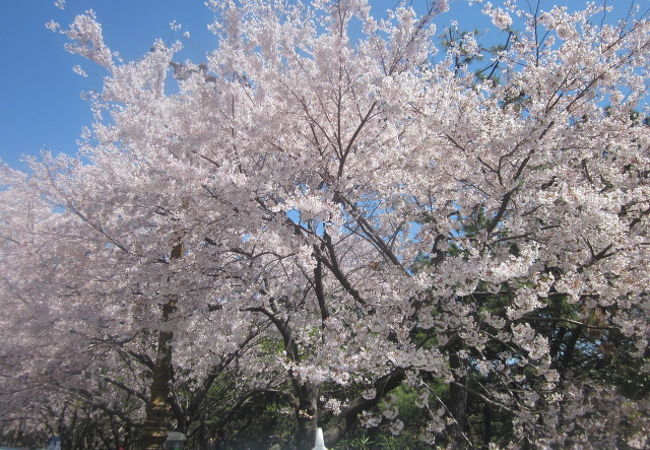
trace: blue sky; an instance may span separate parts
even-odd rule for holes
[[[38,154],[43,148],[55,152],[75,153],[77,140],[83,126],[92,124],[90,105],[79,97],[81,92],[101,88],[102,79],[106,74],[102,69],[63,49],[64,38],[46,29],[44,24],[53,18],[65,29],[75,15],[92,8],[103,27],[105,41],[111,49],[119,51],[125,60],[137,59],[147,52],[156,38],[172,42],[178,39],[184,41],[185,48],[179,58],[200,62],[204,54],[214,47],[214,37],[206,27],[214,18],[202,0],[67,0],[64,11],[55,7],[52,0],[3,0],[0,18],[0,97],[0,158],[13,167],[21,168],[20,154]],[[462,29],[485,29],[486,25],[477,6],[469,8],[464,0],[451,0],[451,10],[437,19],[438,29],[442,30],[452,20],[458,20]],[[371,0],[371,5],[377,14],[396,5],[396,0]],[[72,72],[72,67],[78,64],[89,74],[87,79]],[[172,32],[169,25],[174,19],[183,26],[180,31]],[[426,5],[426,0],[412,0],[413,7],[420,10]],[[562,2],[546,0],[547,6],[553,3],[576,4],[583,0]],[[182,39],[182,31],[190,31],[191,39]],[[615,0],[626,3],[630,0]]]

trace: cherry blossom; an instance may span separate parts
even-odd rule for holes
[[[122,63],[103,41],[101,25],[92,10],[73,19],[65,48],[105,68],[104,88],[91,97],[96,118],[75,156],[45,154],[30,160],[26,174],[3,166],[1,178],[0,259],[3,303],[12,316],[3,318],[1,353],[18,370],[0,377],[3,402],[30,408],[41,393],[81,398],[94,409],[113,412],[119,402],[134,401],[125,423],[147,415],[146,436],[170,427],[187,430],[216,375],[230,369],[241,379],[232,388],[242,402],[253,391],[282,391],[294,416],[296,445],[308,448],[319,425],[331,447],[354,425],[385,427],[395,436],[410,427],[388,398],[398,386],[414,390],[414,404],[428,419],[417,433],[430,445],[540,446],[643,445],[649,422],[633,412],[644,403],[625,392],[625,382],[608,380],[604,369],[621,357],[648,370],[648,259],[650,136],[646,108],[650,24],[644,18],[613,25],[597,20],[602,9],[530,11],[523,1],[482,8],[508,43],[490,55],[473,35],[444,51],[436,45],[436,15],[447,8],[446,1],[431,2],[423,16],[403,4],[377,20],[365,0],[317,1],[312,4],[243,0],[239,2],[210,2],[217,45],[200,64],[176,61],[183,44],[157,41],[142,59]],[[468,402],[497,412],[513,432],[505,437],[472,432]],[[183,410],[175,395],[181,388],[196,393],[196,408]],[[158,397],[162,420],[151,411]],[[327,397],[334,387],[350,395]],[[471,58],[457,62],[467,46]],[[358,20],[362,35],[349,31]]]

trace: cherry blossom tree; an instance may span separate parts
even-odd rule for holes
[[[317,1],[312,3],[240,1],[208,3],[215,15],[217,46],[200,65],[174,60],[180,46],[157,42],[143,59],[122,63],[105,43],[93,12],[78,16],[64,34],[72,41],[66,47],[107,69],[103,90],[92,97],[97,120],[87,132],[78,157],[45,155],[30,162],[30,174],[4,169],[2,234],[3,298],[30,325],[4,344],[1,351],[25,370],[23,381],[35,383],[46,366],[47,386],[55,386],[66,373],[80,374],[64,381],[69,390],[97,381],[104,369],[124,372],[127,362],[110,362],[116,355],[147,356],[152,380],[135,371],[127,386],[148,399],[143,446],[159,449],[169,427],[175,386],[209,381],[213,369],[235,357],[251,389],[281,390],[294,415],[296,448],[309,448],[317,425],[324,427],[326,445],[332,446],[356,425],[388,427],[394,436],[412,425],[401,420],[393,391],[400,388],[412,390],[424,421],[417,432],[422,442],[457,447],[484,445],[590,446],[598,442],[643,448],[648,430],[647,375],[635,394],[615,360],[648,375],[649,139],[646,105],[650,24],[641,16],[614,25],[600,20],[604,9],[593,4],[576,13],[557,6],[545,11],[515,2],[482,6],[507,43],[490,53],[482,48],[475,33],[458,33],[441,55],[435,43],[435,16],[447,7],[444,1],[431,2],[423,16],[402,5],[377,20],[364,0]],[[8,331],[21,323],[7,316]],[[36,357],[40,343],[49,353]],[[18,381],[5,375],[8,389]],[[481,419],[481,432],[469,418]]]

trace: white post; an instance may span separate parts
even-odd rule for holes
[[[318,427],[316,433],[315,446],[312,450],[327,450],[327,449],[324,444],[324,441],[322,428]]]

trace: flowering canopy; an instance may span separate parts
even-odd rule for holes
[[[31,385],[90,390],[101,374],[124,371],[123,353],[155,359],[151,330],[171,332],[175,382],[198,386],[228,354],[247,361],[237,369],[254,379],[279,377],[294,400],[299,440],[324,419],[326,444],[339,440],[358,417],[367,427],[386,423],[397,436],[406,425],[387,394],[398,385],[409,386],[424,417],[418,432],[423,442],[559,445],[624,442],[642,448],[649,423],[634,413],[620,383],[599,370],[615,359],[629,358],[647,375],[650,187],[650,133],[643,119],[650,55],[649,23],[646,19],[611,25],[593,19],[603,11],[594,5],[573,14],[558,6],[542,13],[508,1],[500,8],[487,3],[483,10],[506,35],[508,44],[493,51],[487,70],[472,71],[484,51],[473,33],[458,33],[438,55],[432,18],[447,5],[434,1],[424,16],[400,6],[380,20],[373,17],[365,0],[316,1],[310,6],[292,2],[243,0],[238,2],[208,2],[218,19],[212,26],[218,45],[201,65],[173,60],[181,45],[166,46],[160,40],[141,60],[122,63],[106,45],[93,12],[78,16],[64,34],[73,41],[66,48],[108,69],[103,90],[93,97],[97,119],[76,157],[47,155],[31,162],[29,175],[4,168],[0,231],[4,315],[2,354],[20,368],[19,377],[2,374],[3,401],[25,402]],[[479,403],[512,425],[507,435],[476,432],[467,417]],[[128,389],[146,391],[146,377],[119,375]],[[174,303],[173,313],[163,319],[158,305]],[[333,384],[347,394],[323,398]],[[95,353],[101,341],[120,351]],[[352,39],[350,28],[361,23],[362,36]],[[173,259],[172,249],[180,243],[183,255]]]

